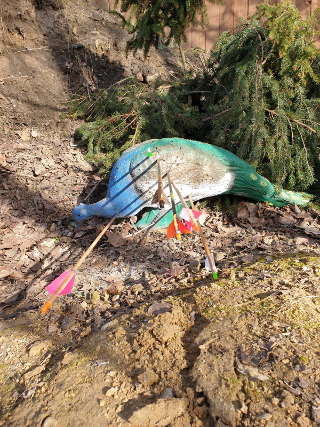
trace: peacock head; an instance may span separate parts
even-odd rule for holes
[[[88,205],[81,203],[73,209],[72,214],[72,219],[77,222],[81,222],[90,217],[93,216],[92,213],[89,208],[89,205]]]

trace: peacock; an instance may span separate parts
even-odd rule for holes
[[[124,152],[114,164],[110,175],[106,197],[94,204],[80,204],[73,209],[72,216],[75,221],[82,221],[92,216],[109,217],[132,217],[145,208],[149,208],[138,222],[136,227],[145,227],[153,225],[158,228],[168,226],[172,220],[172,212],[169,200],[169,189],[164,176],[169,172],[172,180],[186,199],[190,194],[194,201],[222,194],[228,194],[242,196],[261,202],[267,202],[275,206],[280,207],[288,204],[305,205],[310,201],[311,196],[307,194],[278,189],[267,179],[258,174],[252,166],[229,151],[217,146],[192,140],[176,138],[154,139],[138,144]],[[155,197],[158,185],[158,173],[157,164],[161,160],[161,174],[164,178],[164,193],[166,197],[164,206],[160,209]],[[177,197],[177,211],[183,209]]]

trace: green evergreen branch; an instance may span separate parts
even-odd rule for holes
[[[296,123],[301,126],[306,128],[310,131],[317,134],[318,132],[314,129],[298,120],[290,118],[287,116],[286,116],[288,120]],[[279,115],[276,111],[272,110],[270,110],[266,108],[265,111],[269,112],[270,114],[279,116]]]

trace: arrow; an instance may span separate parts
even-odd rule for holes
[[[181,240],[181,231],[179,228],[180,225],[180,229],[183,225],[181,221],[179,221],[180,223],[179,225],[177,218],[176,203],[175,205],[173,190],[169,172],[168,171],[167,176],[170,194],[170,198],[172,207],[173,215],[173,220],[169,226],[167,230],[167,236],[168,238],[175,237],[178,239],[176,240]],[[190,233],[189,229],[188,232]]]
[[[211,272],[212,272],[212,276],[214,280],[218,280],[218,270],[215,264],[215,263],[213,255],[210,250],[209,247],[207,240],[203,232],[203,230],[200,224],[197,219],[193,217],[194,221],[198,223],[200,237],[206,254]],[[189,200],[192,208],[190,211],[192,215],[193,216],[192,210],[196,208],[195,207],[191,197],[191,195],[189,195]]]
[[[77,272],[87,257],[90,255],[94,248],[112,224],[116,217],[115,215],[111,219],[91,244],[85,251],[75,265],[71,269],[64,272],[49,284],[46,288],[48,292],[51,296],[47,302],[42,306],[41,310],[41,314],[44,315],[50,310],[54,302],[59,295],[63,295],[71,293],[73,286],[75,282]]]
[[[165,195],[164,190],[162,176],[161,171],[160,160],[158,157],[156,162],[157,164],[157,171],[158,187],[154,197],[153,202],[158,203],[160,208],[163,209],[165,204],[165,202],[167,199]]]
[[[192,200],[191,195],[189,195],[189,201],[191,206],[191,210],[186,202],[181,193],[174,183],[172,181],[172,185],[178,196],[182,204],[188,213],[190,220],[192,224],[192,228],[196,231],[199,231],[200,237],[207,257],[210,269],[211,270],[213,279],[216,280],[218,279],[218,270],[215,264],[214,257],[210,251],[208,243],[201,226],[199,221],[194,213],[196,210],[194,204]]]

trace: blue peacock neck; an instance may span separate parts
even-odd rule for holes
[[[110,202],[108,198],[105,198],[93,204],[86,205],[84,206],[89,216],[98,216],[107,217],[107,218],[115,216],[117,213],[112,202]]]

